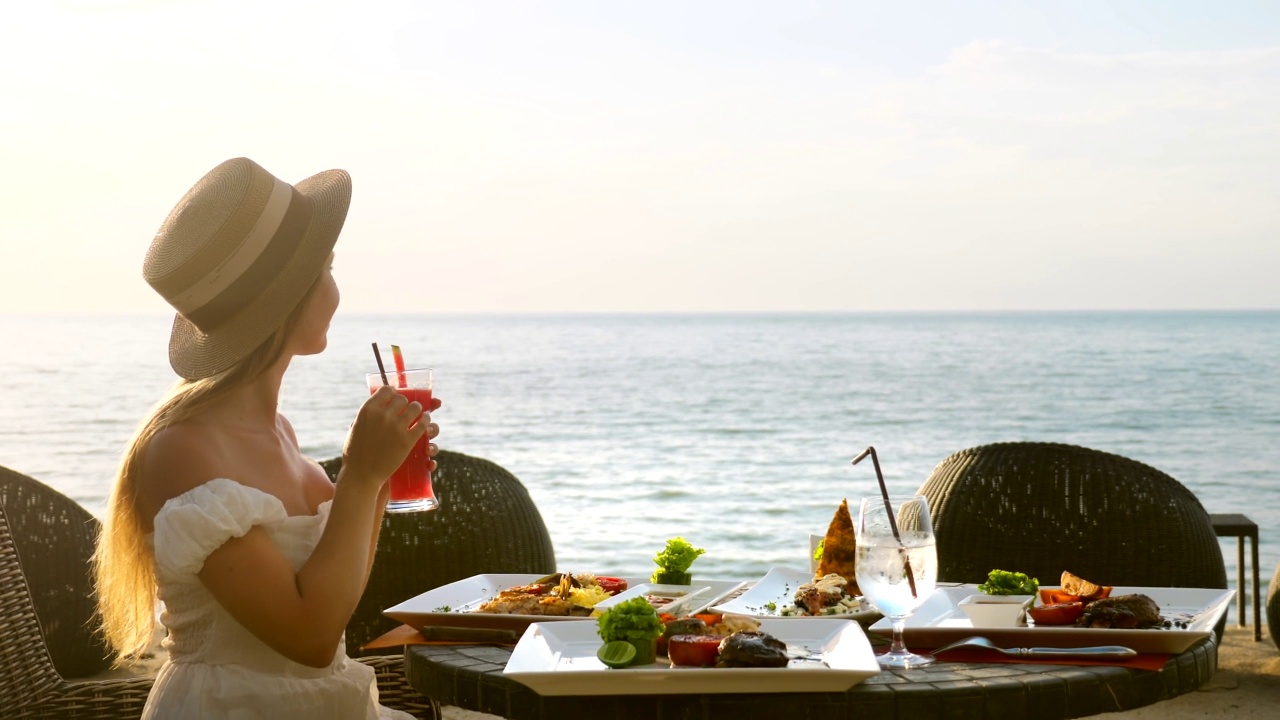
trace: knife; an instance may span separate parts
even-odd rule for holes
[[[1059,648],[1037,647],[1000,649],[1004,654],[1025,657],[1066,657],[1070,656],[1083,657],[1130,657],[1138,654],[1135,650],[1122,646],[1097,646],[1093,647],[1071,648]]]
[[[1134,650],[1123,646],[1101,646],[1068,648],[1046,647],[1002,648],[987,638],[979,636],[974,636],[943,646],[932,651],[935,656],[949,650],[964,647],[981,648],[995,650],[1009,656],[1024,657],[1129,657],[1139,654]]]

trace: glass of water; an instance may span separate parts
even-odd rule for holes
[[[927,499],[922,496],[913,496],[891,503],[887,496],[862,499],[856,530],[857,550],[856,575],[859,592],[892,622],[893,636],[890,650],[877,658],[881,667],[908,668],[923,666],[934,661],[933,656],[910,653],[902,637],[906,620],[935,590],[937,576],[937,560],[935,539]]]

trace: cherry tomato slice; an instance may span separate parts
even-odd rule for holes
[[[1077,601],[1030,607],[1027,611],[1035,625],[1066,625],[1074,623],[1082,614],[1084,609],[1084,603]]]
[[[611,595],[615,595],[628,589],[628,584],[626,580],[617,577],[603,576],[597,576],[596,581],[599,586]]]

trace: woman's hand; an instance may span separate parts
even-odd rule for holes
[[[432,437],[438,434],[440,428],[431,422],[429,413],[417,402],[410,402],[389,386],[381,386],[364,403],[350,429],[343,450],[343,478],[359,478],[363,482],[374,483],[374,487],[380,487],[395,472],[419,438],[425,435]],[[434,455],[437,451],[433,444],[428,455]]]

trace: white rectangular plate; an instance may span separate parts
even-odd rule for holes
[[[907,621],[903,638],[912,649],[927,649],[979,634],[1004,647],[1081,647],[1097,645],[1122,645],[1144,653],[1180,653],[1210,634],[1235,595],[1233,590],[1172,588],[1114,587],[1111,597],[1134,593],[1146,594],[1158,603],[1165,618],[1187,620],[1187,627],[1160,628],[1135,630],[1091,628],[1068,626],[1023,626],[1007,628],[975,628],[958,605],[964,598],[977,592],[975,584],[953,587],[939,587]],[[892,625],[886,617],[869,627],[873,633],[892,635]]]
[[[609,669],[595,657],[601,642],[594,623],[536,623],[529,626],[512,653],[503,673],[543,695],[636,695],[692,693],[840,692],[881,671],[867,638],[857,622],[810,618],[806,619],[765,619],[760,628],[788,644],[791,650],[816,653],[823,661],[793,660],[784,668],[720,668],[670,667],[664,657],[658,663],[621,669]]]
[[[812,580],[812,574],[806,571],[774,567],[748,590],[732,600],[714,605],[708,608],[711,612],[741,614],[750,616],[786,619],[849,619],[864,623],[880,618],[881,614],[868,603],[863,601],[861,610],[851,613],[817,616],[786,616],[779,614],[785,606],[794,606],[794,595],[799,586]]]
[[[431,590],[385,610],[383,614],[420,630],[426,626],[475,627],[524,630],[532,622],[576,621],[593,619],[589,617],[555,617],[535,615],[511,615],[470,612],[502,590],[514,586],[528,584],[544,576],[537,574],[480,574]],[[647,578],[625,578],[629,586],[646,582]]]
[[[627,590],[597,604],[596,609],[606,610],[616,604],[638,596],[658,595],[674,598],[669,604],[657,607],[659,612],[681,617],[698,612],[741,587],[744,583],[740,581],[694,580],[690,586],[647,583],[630,584]]]

